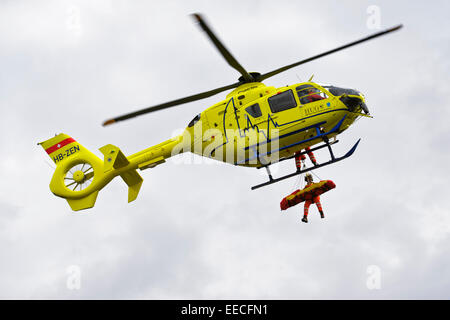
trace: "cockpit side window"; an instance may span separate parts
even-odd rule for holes
[[[297,94],[299,98],[301,104],[307,104],[316,101],[328,98],[328,96],[323,92],[317,88],[311,85],[301,85],[296,88]]]
[[[200,120],[200,118],[201,114],[196,115],[189,123],[188,126],[189,127],[195,126],[193,125]]]
[[[247,113],[249,113],[252,117],[257,118],[262,116],[262,113],[260,107],[258,103],[257,103],[250,106],[245,109]]]
[[[297,106],[292,90],[288,90],[281,93],[275,95],[267,99],[272,113],[280,112],[286,110],[293,108]]]

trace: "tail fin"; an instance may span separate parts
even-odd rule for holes
[[[50,189],[55,195],[66,199],[73,211],[76,211],[94,207],[97,198],[98,192],[117,175],[120,175],[129,187],[128,200],[130,202],[136,199],[143,181],[142,177],[136,172],[136,166],[129,161],[118,147],[109,144],[99,149],[104,155],[104,161],[84,147],[71,137],[62,133],[43,142],[39,143],[55,163],[56,168],[50,183]]]
[[[76,141],[71,137],[66,134],[60,133],[62,134],[55,135],[55,137],[49,139],[43,142],[39,143],[47,153],[54,162],[56,164],[66,159],[77,152],[82,152],[87,149],[85,149]]]

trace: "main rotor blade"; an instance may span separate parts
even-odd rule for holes
[[[401,24],[394,27],[376,33],[364,38],[325,52],[303,60],[277,69],[261,75],[261,76],[257,81],[261,81],[292,68],[297,66],[311,61],[325,56],[350,47],[361,43],[375,38],[397,30],[404,26]]]
[[[254,81],[253,77],[246,71],[232,55],[226,48],[221,41],[217,38],[200,14],[195,13],[191,15],[196,19],[200,26],[206,33],[215,46],[231,67],[237,70],[243,77],[246,82],[250,82]]]
[[[142,115],[148,113],[168,108],[182,104],[202,99],[207,98],[221,92],[238,87],[242,83],[238,82],[233,84],[208,91],[186,97],[175,100],[150,107],[110,119],[103,122],[103,126],[109,125],[117,122],[125,120]]]

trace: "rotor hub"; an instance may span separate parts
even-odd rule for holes
[[[257,72],[249,72],[249,74],[253,79],[253,81],[250,81],[251,82],[260,82],[261,77],[261,73]],[[240,76],[238,80],[241,83],[248,83],[250,82],[248,81],[246,81],[243,76]]]
[[[75,171],[73,175],[73,180],[74,178],[75,182],[79,183],[83,182],[84,178],[85,180],[85,175],[82,170],[79,170]]]

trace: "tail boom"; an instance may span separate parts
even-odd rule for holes
[[[67,200],[71,208],[75,211],[92,208],[95,204],[99,191],[115,177],[120,175],[128,186],[128,202],[134,201],[138,196],[143,180],[136,169],[143,170],[154,167],[162,163],[171,156],[172,149],[181,141],[179,137],[171,139],[127,157],[123,153],[118,147],[110,144],[104,146],[99,149],[104,156],[103,160],[98,157],[69,136],[62,133],[43,142],[39,143],[57,166],[50,182],[50,189],[52,193]]]

